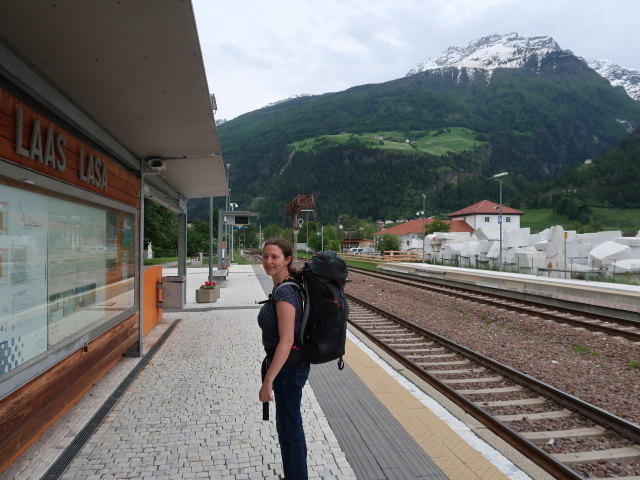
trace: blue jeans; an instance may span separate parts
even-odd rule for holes
[[[308,476],[307,465],[307,451],[301,415],[301,406],[302,390],[308,378],[310,367],[308,362],[304,361],[299,366],[284,366],[276,377],[273,383],[273,388],[275,396],[276,416],[276,428],[278,434],[285,478],[292,480],[307,480]]]

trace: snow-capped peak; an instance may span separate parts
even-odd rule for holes
[[[515,33],[510,33],[505,35],[494,34],[471,41],[466,47],[450,47],[437,57],[419,64],[408,72],[407,77],[429,70],[442,70],[448,68],[466,69],[471,75],[479,74],[489,80],[495,68],[521,68],[525,66],[539,66],[541,61],[550,53],[562,50],[553,38],[546,36],[524,38]],[[608,61],[592,60],[579,57],[590,67],[616,87],[622,87],[632,99],[640,102],[640,71],[623,68]]]
[[[504,35],[494,34],[474,40],[465,47],[450,47],[437,57],[419,64],[408,72],[407,76],[412,75],[428,70],[456,67],[461,68],[492,70],[496,68],[521,68],[535,56],[538,64],[549,52],[561,50],[553,38],[545,36],[526,38],[520,37],[516,32]]]
[[[590,67],[607,80],[615,87],[622,87],[630,97],[637,101],[640,101],[640,71],[623,68],[607,60],[594,60],[582,58]]]

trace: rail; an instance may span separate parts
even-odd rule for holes
[[[429,354],[419,354],[428,350],[429,341],[473,362],[477,367],[465,365],[456,379],[461,379],[466,370],[485,369],[497,374],[510,384],[519,385],[558,405],[553,411],[586,417],[599,426],[606,435],[615,431],[620,437],[636,443],[640,438],[640,428],[636,425],[508,366],[467,348],[457,343],[351,295],[346,295],[352,304],[349,323],[355,328],[418,376],[487,426],[491,430],[556,478],[570,480],[584,478],[573,466],[581,464],[616,462],[618,457],[613,456],[608,460],[594,452],[588,444],[584,450],[577,447],[572,453],[574,459],[567,455],[547,453],[532,440],[538,432],[533,424],[531,431],[508,423],[518,419],[510,418],[502,419],[486,410],[492,402],[474,397],[475,394],[494,394],[500,392],[502,386],[470,387],[471,383],[462,381],[456,382],[447,377],[452,371],[437,371],[443,352],[432,354],[433,360],[428,360]],[[576,438],[583,434],[578,430],[566,429],[549,432],[560,438]],[[472,375],[468,379],[480,384],[487,383],[486,379]],[[411,332],[416,335],[408,343],[405,331]],[[622,448],[615,452],[622,457]],[[549,412],[548,419],[556,418]],[[525,411],[524,416],[535,414]],[[371,316],[368,312],[374,313],[377,318]],[[426,343],[416,346],[421,340]],[[392,327],[389,322],[401,328]],[[444,380],[438,377],[444,375]]]

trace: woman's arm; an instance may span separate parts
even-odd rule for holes
[[[268,402],[273,400],[272,389],[273,391],[273,381],[285,363],[289,355],[294,342],[295,330],[295,319],[296,311],[294,306],[287,302],[283,301],[276,301],[276,310],[278,322],[279,341],[259,393],[259,400],[263,402]]]

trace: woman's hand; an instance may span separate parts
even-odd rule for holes
[[[265,379],[263,382],[259,392],[259,400],[262,402],[269,402],[273,400],[273,384],[271,380]]]

